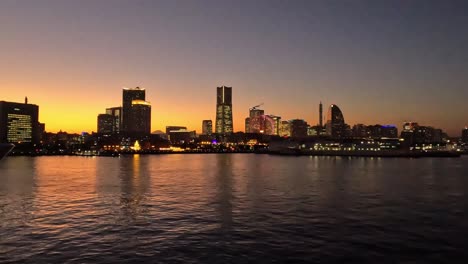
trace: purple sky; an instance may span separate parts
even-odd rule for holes
[[[263,102],[266,113],[280,115],[285,119],[302,118],[312,124],[318,123],[318,102],[339,104],[347,123],[394,124],[400,128],[405,120],[442,128],[457,137],[468,122],[468,28],[468,1],[332,1],[114,1],[40,1],[2,0],[0,4],[0,59],[0,100],[21,101],[27,95],[32,103],[40,104],[40,118],[48,131],[66,130],[72,132],[96,130],[96,116],[106,108],[121,105],[121,88],[139,86],[147,88],[147,100],[153,104],[152,130],[162,129],[167,125],[185,125],[200,132],[202,119],[215,119],[216,86],[233,86],[234,131],[244,131],[243,123],[249,107]]]

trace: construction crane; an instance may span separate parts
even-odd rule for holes
[[[260,103],[259,105],[254,106],[249,109],[250,111],[255,110],[259,107],[263,105],[264,105],[264,103]]]

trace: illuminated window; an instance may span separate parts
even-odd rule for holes
[[[14,142],[12,143],[21,142],[32,142],[32,124],[30,115],[12,114],[8,114],[8,127],[7,138],[8,142]]]

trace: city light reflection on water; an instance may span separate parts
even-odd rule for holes
[[[388,261],[443,261],[445,256],[464,257],[468,233],[466,209],[468,205],[467,157],[456,159],[394,159],[372,158],[298,157],[283,157],[249,154],[233,154],[191,155],[175,154],[152,156],[138,155],[115,158],[59,157],[10,157],[0,162],[0,262],[13,261],[24,263],[52,262],[101,263],[154,261],[165,262],[188,262],[311,261],[358,261],[365,262]]]

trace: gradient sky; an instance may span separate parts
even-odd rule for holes
[[[340,107],[348,124],[394,124],[400,127],[407,120],[442,128],[457,137],[468,122],[468,1],[389,1],[385,0],[265,1],[149,1],[127,0],[39,1],[1,0],[0,5],[0,100],[21,101],[28,95],[30,102],[40,105],[40,121],[46,123],[46,130],[53,132],[61,130],[69,132],[96,131],[96,117],[108,107],[121,105],[122,87],[145,87],[148,101],[152,102],[152,130],[164,130],[165,125],[185,125],[200,132],[202,119],[215,119],[216,86],[233,86],[234,131],[243,131],[248,108],[263,102],[266,113],[279,115],[286,119],[301,118],[312,124],[318,124],[318,104],[321,100],[326,105],[334,103]]]

